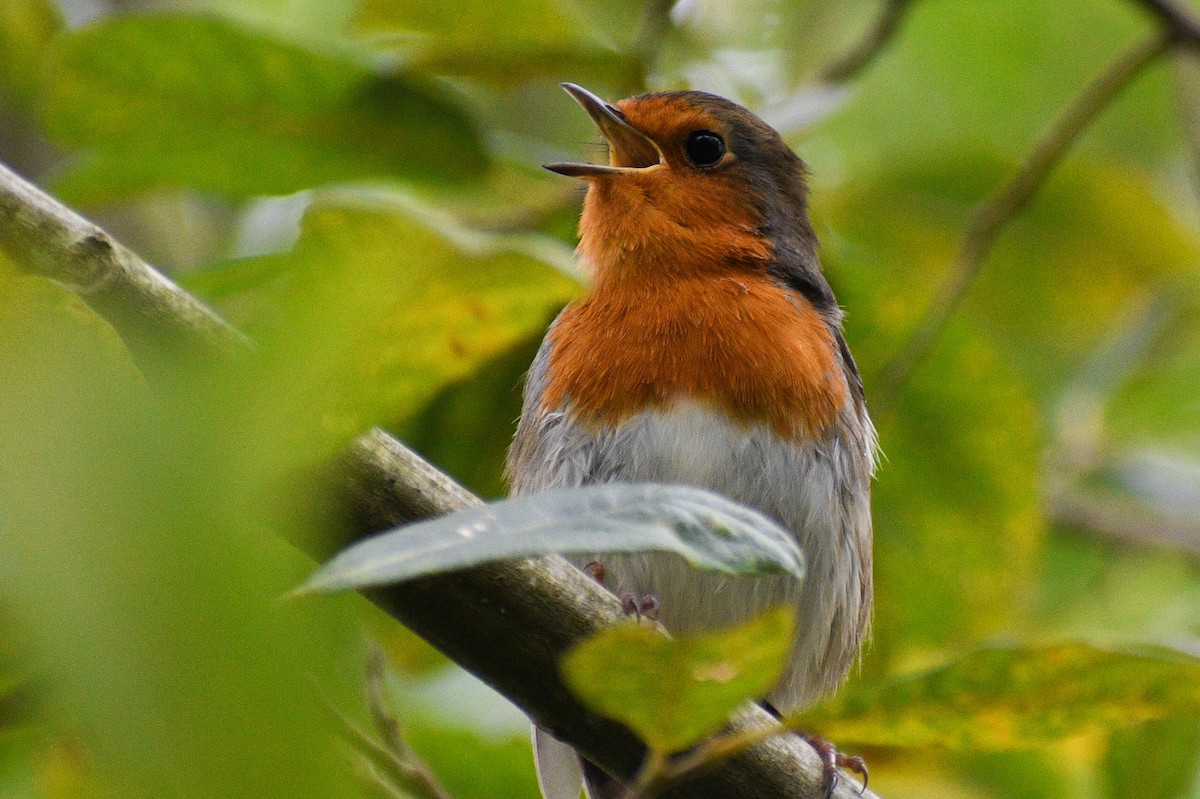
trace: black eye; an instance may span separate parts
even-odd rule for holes
[[[712,166],[721,160],[726,151],[726,144],[719,134],[707,130],[701,130],[690,133],[685,143],[685,153],[690,162],[694,165],[700,167]]]

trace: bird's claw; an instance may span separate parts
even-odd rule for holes
[[[631,590],[626,588],[622,588],[616,593],[626,614],[635,616],[639,622],[643,617],[653,621],[658,619],[659,601],[655,595],[651,594],[640,597]]]
[[[861,756],[849,756],[838,753],[837,758],[837,765],[848,771],[861,775],[862,779],[861,785],[858,792],[860,796],[865,795],[869,780],[869,773],[865,762]]]
[[[657,622],[660,604],[658,598],[651,593],[640,597],[631,590],[626,588],[618,588],[617,597],[621,601],[624,612],[628,615],[635,615],[638,621],[644,618]],[[606,568],[600,561],[594,560],[583,565],[582,570],[603,587],[606,579]]]
[[[603,564],[599,561],[593,560],[584,565],[583,571],[594,579],[599,585],[604,585],[606,576],[606,570]]]
[[[818,736],[800,733],[801,737],[813,748],[821,760],[825,791],[825,799],[832,799],[837,785],[840,779],[839,767],[860,775],[863,780],[858,792],[860,796],[865,794],[869,779],[869,774],[864,760],[858,756],[840,754],[832,743]]]

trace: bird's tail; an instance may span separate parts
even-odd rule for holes
[[[626,794],[625,790],[618,782],[581,756],[569,745],[558,740],[534,724],[532,730],[533,751],[538,783],[544,799],[579,799],[581,790],[587,799],[623,799]]]

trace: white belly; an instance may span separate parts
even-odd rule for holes
[[[514,476],[514,488],[519,494],[600,482],[652,482],[703,486],[772,516],[797,536],[806,557],[808,577],[802,586],[789,577],[733,578],[694,571],[676,556],[659,554],[629,556],[597,555],[577,559],[580,564],[596,558],[606,566],[608,586],[658,596],[661,620],[668,629],[683,633],[741,622],[771,606],[786,604],[798,609],[799,629],[791,669],[769,698],[783,710],[810,703],[834,688],[852,664],[863,635],[863,602],[869,602],[870,585],[865,585],[859,558],[869,558],[869,515],[865,516],[868,536],[865,556],[856,526],[867,511],[865,490],[844,490],[846,481],[862,482],[840,440],[801,445],[783,441],[764,428],[744,429],[699,404],[684,402],[667,411],[645,412],[597,435],[560,413],[545,415],[530,462],[537,465],[532,474]],[[847,499],[861,496],[862,507],[847,507]]]

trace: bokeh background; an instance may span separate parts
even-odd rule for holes
[[[696,87],[737,99],[775,125],[811,167],[813,221],[870,399],[888,393],[877,414],[884,456],[875,489],[878,602],[873,643],[841,703],[816,718],[847,749],[866,753],[882,797],[1200,798],[1200,69],[1184,55],[1155,61],[1105,110],[1000,239],[926,361],[893,393],[880,379],[942,286],[975,207],[1007,177],[1081,87],[1158,25],[1137,0],[911,0],[889,44],[851,76],[831,81],[829,70],[873,28],[880,2],[833,0],[462,0],[0,0],[0,159],[100,224],[258,340],[265,356],[236,378],[164,363],[167,387],[151,387],[111,328],[66,291],[0,260],[0,797],[355,796],[367,791],[326,705],[366,726],[360,674],[372,641],[389,653],[388,704],[454,797],[535,797],[521,714],[353,596],[280,602],[313,566],[278,538],[318,534],[326,523],[299,477],[372,425],[383,425],[484,497],[502,496],[501,460],[519,410],[519,379],[553,313],[582,289],[571,251],[582,189],[538,164],[604,155],[590,122],[556,84],[569,79],[612,99],[647,90]],[[870,689],[964,661],[962,669],[871,701]],[[1109,668],[1060,644],[1133,655]],[[1019,653],[1017,665],[978,666],[979,651]]]

